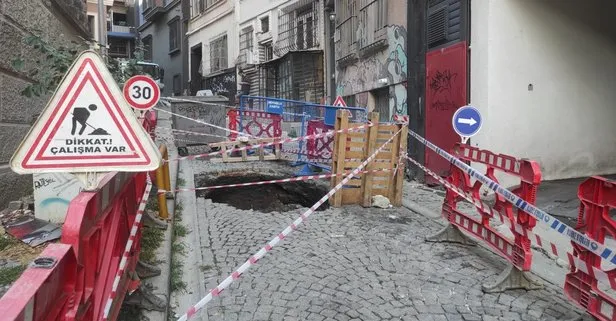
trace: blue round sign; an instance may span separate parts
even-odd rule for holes
[[[452,124],[454,129],[456,133],[462,137],[471,137],[477,134],[481,128],[482,124],[482,119],[479,111],[475,108],[471,106],[463,106],[458,109],[454,114],[452,120]]]

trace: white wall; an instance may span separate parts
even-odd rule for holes
[[[234,13],[235,7],[235,0],[227,0],[213,7],[197,17],[193,17],[189,23],[187,31],[189,47],[190,48],[200,43],[202,44],[202,56],[203,64],[209,63],[209,42],[227,33],[228,57],[228,68],[233,67],[238,54],[237,41],[235,40],[239,35]],[[189,70],[191,70],[193,62],[190,53],[188,54],[189,64]],[[202,75],[207,77],[207,74]]]
[[[589,0],[584,2],[571,0],[548,1],[492,0],[472,0],[471,8],[471,103],[481,110],[484,122],[481,132],[471,140],[473,145],[499,153],[536,160],[541,164],[544,180],[587,176],[598,174],[616,173],[616,29],[610,33],[601,29],[611,28],[611,16],[616,8],[614,1]],[[533,84],[533,90],[529,92],[528,85]]]

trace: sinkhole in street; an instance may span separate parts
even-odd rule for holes
[[[299,181],[297,182],[291,182],[216,189],[202,191],[199,196],[211,199],[213,203],[222,203],[227,204],[241,210],[252,210],[265,213],[276,212],[284,212],[298,209],[303,207],[308,208],[312,206],[326,194],[329,190],[326,184],[318,184],[312,181]],[[256,173],[245,173],[225,173],[215,178],[202,181],[200,186],[215,186],[275,180],[289,177],[287,176],[283,177]],[[330,207],[327,202],[316,210],[323,211]]]

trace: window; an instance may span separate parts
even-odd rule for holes
[[[109,55],[113,57],[129,58],[129,55],[130,45],[129,41],[123,40],[113,40],[115,41],[110,41],[109,46]]]
[[[386,0],[361,0],[361,5],[359,13],[359,20],[360,30],[363,30],[359,42],[359,47],[364,48],[386,39],[387,11]]]
[[[242,30],[239,37],[240,53],[240,63],[252,63],[252,61],[248,61],[248,55],[252,55],[253,47],[253,27],[249,27]]]
[[[227,55],[228,57],[227,48],[227,34],[215,40],[210,42],[210,72],[215,72],[227,68]]]
[[[261,32],[264,33],[270,32],[269,31],[269,16],[267,16],[260,19],[261,28]]]
[[[177,74],[173,76],[173,93],[175,96],[179,96],[182,94],[181,81],[181,75],[179,74]]]
[[[145,11],[153,7],[153,1],[155,0],[144,0],[143,3],[143,7],[142,11]]]
[[[267,42],[269,43],[261,44],[259,50],[260,61],[263,62],[268,61],[273,59],[273,47],[271,42]]]
[[[339,40],[339,56],[337,55],[337,59],[341,59],[350,55],[353,51],[353,47],[357,41],[357,33],[356,33],[358,24],[357,21],[357,7],[356,0],[336,0],[336,27],[337,37]]]
[[[153,58],[152,41],[152,35],[148,35],[142,39],[142,42],[144,54],[144,59],[145,61],[149,61],[151,62]]]
[[[128,26],[127,19],[127,15],[124,13],[113,12],[113,16],[112,14],[113,20],[113,25],[120,26]]]
[[[177,17],[173,19],[168,23],[169,29],[168,27],[169,33],[169,50],[170,52],[174,52],[180,48],[181,40],[181,30],[180,21],[179,17]]]
[[[190,1],[191,9],[191,16],[194,17],[202,13],[220,1],[221,0],[192,0]]]
[[[95,31],[96,28],[95,23],[95,16],[93,15],[88,15],[88,24],[91,38],[94,39],[96,38]]]
[[[301,11],[297,11],[297,35],[296,39],[297,49],[301,50],[304,49],[309,49],[315,46],[316,31],[316,24],[314,23],[314,19],[318,13],[318,9],[315,4],[313,4],[314,8],[311,6]]]

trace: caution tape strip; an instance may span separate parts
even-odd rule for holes
[[[442,184],[447,188],[451,190],[485,212],[487,210],[492,217],[496,217],[510,229],[515,229],[516,232],[528,238],[532,242],[547,251],[558,257],[568,260],[570,266],[574,266],[585,273],[595,278],[600,282],[605,284],[609,284],[611,288],[616,290],[616,279],[612,278],[604,271],[581,260],[570,253],[566,251],[566,257],[558,251],[555,244],[542,238],[541,236],[527,229],[520,225],[505,218],[500,212],[496,211],[487,204],[482,201],[477,199],[471,194],[457,187],[430,170],[412,158],[405,156],[406,158]]]
[[[188,134],[196,136],[204,136],[220,138],[229,139],[229,137],[221,135],[211,134],[199,132],[177,129],[165,127],[158,127],[155,129],[159,130],[168,131],[185,134]]]
[[[294,149],[289,150],[285,149],[281,150],[282,153],[295,154],[310,156],[321,157],[324,159],[333,157],[331,152],[327,152],[317,153],[304,150]]]
[[[186,188],[176,189],[175,192],[186,192],[202,190],[220,189],[227,188],[241,187],[272,184],[292,182],[314,180],[329,178],[336,176],[341,176],[346,175],[351,173],[353,171],[345,171],[347,172],[336,174],[330,174],[312,175],[289,178],[272,180],[253,182],[242,183],[223,185],[201,187],[191,188]],[[374,169],[376,170],[362,171],[358,174],[374,173],[381,172],[389,172],[394,170],[392,169]],[[167,191],[163,189],[159,189],[158,194],[166,193]]]
[[[345,133],[357,131],[374,125],[372,123],[368,123],[363,125],[335,131],[330,131],[322,133],[294,138],[288,138],[275,141],[271,142],[266,142],[258,144],[244,146],[227,150],[223,150],[215,152],[186,156],[167,160],[167,162],[173,161],[186,160],[193,160],[198,158],[202,158],[216,156],[224,154],[225,152],[228,153],[263,148],[261,147],[265,147],[283,144],[299,141],[306,140],[315,139],[341,133]]]
[[[494,210],[491,206],[473,196],[473,195],[454,185],[407,155],[405,158],[420,168],[443,185],[468,201],[485,213],[487,213],[491,216],[497,218],[500,222],[504,224],[509,228],[522,235],[528,238],[539,246],[557,256],[559,255],[555,244],[548,241],[544,241],[539,235],[532,232],[517,223],[511,221],[505,217],[498,211]]]
[[[355,169],[337,185],[326,194],[309,209],[298,217],[292,224],[287,227],[256,253],[252,256],[234,272],[213,289],[203,298],[178,319],[178,321],[186,321],[192,317],[210,301],[217,296],[236,280],[240,278],[248,269],[254,265],[282,240],[292,232],[334,194],[346,184],[374,159],[402,130],[400,129],[386,142],[381,146],[369,157]]]
[[[108,319],[112,304],[117,294],[118,287],[121,279],[125,271],[128,260],[138,231],[141,225],[140,225],[147,202],[151,191],[152,185],[149,175],[146,175],[147,179],[146,186],[133,223],[130,232],[129,237],[126,243],[125,247],[110,293],[105,306],[103,316],[103,321],[107,321]]]
[[[543,224],[550,227],[550,229],[568,238],[572,241],[613,264],[616,264],[616,252],[603,244],[596,241],[583,234],[542,210],[529,203],[476,170],[445,151],[411,130],[409,130],[409,134],[417,140],[451,163],[482,183],[490,189],[502,196],[509,202],[518,208],[528,213]]]
[[[161,97],[160,100],[163,101],[168,101],[185,102],[198,104],[202,105],[219,107],[224,108],[233,108],[233,106],[221,104],[211,103],[195,100],[184,99],[172,97]]]

